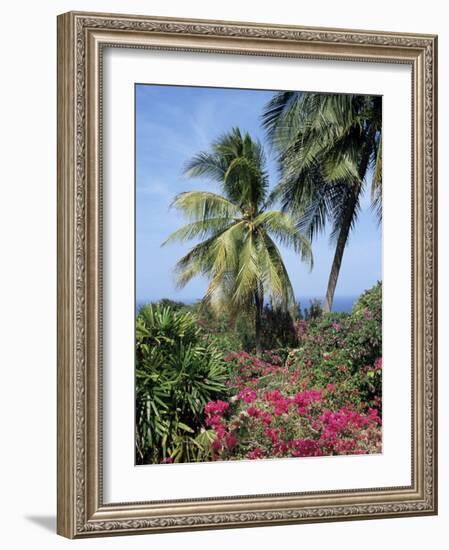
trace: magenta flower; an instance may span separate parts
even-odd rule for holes
[[[259,409],[258,409],[254,407],[249,407],[247,410],[248,415],[251,417],[258,417],[260,413]]]
[[[261,448],[258,447],[253,450],[248,452],[247,454],[247,458],[251,460],[258,459],[259,459],[263,457],[263,453]]]
[[[246,403],[248,404],[254,402],[257,398],[257,393],[253,390],[249,388],[246,388],[239,393],[237,397],[242,400]]]
[[[219,401],[214,401],[208,402],[205,406],[204,410],[207,415],[220,415],[222,414],[229,409],[229,403],[218,400]]]

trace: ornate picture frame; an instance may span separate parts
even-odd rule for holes
[[[68,538],[314,522],[428,515],[437,514],[437,150],[437,36],[428,35],[297,27],[248,23],[178,19],[123,15],[69,12],[58,17],[58,508],[57,531]],[[412,77],[412,295],[412,413],[411,484],[406,486],[296,493],[153,501],[149,493],[147,502],[105,503],[103,497],[102,395],[103,266],[102,261],[102,56],[105,48],[130,48],[262,56],[402,64],[410,66]]]

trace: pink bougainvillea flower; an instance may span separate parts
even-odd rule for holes
[[[275,444],[279,442],[279,429],[276,429],[267,427],[264,431],[264,434],[271,440],[272,444]]]
[[[258,447],[253,450],[248,452],[247,454],[247,458],[251,460],[259,459],[263,457],[263,453],[261,448],[259,447]]]
[[[229,403],[222,401],[218,400],[216,401],[211,401],[206,404],[204,410],[206,414],[211,415],[220,415],[222,414],[229,409]]]
[[[272,422],[272,416],[269,412],[265,411],[261,411],[259,417],[265,425],[270,425]]]
[[[275,401],[274,406],[274,412],[275,416],[280,416],[289,412],[289,408],[292,400],[284,398],[286,399],[282,399]]]
[[[237,444],[237,439],[235,435],[231,433],[227,433],[225,436],[225,443],[228,449],[230,449],[234,448]]]
[[[260,413],[259,409],[258,409],[254,407],[249,407],[247,410],[248,415],[251,417],[258,417]]]
[[[322,452],[317,441],[310,439],[298,439],[290,441],[289,445],[292,450],[292,456],[297,457],[317,456],[321,456]]]
[[[247,404],[254,402],[257,398],[257,392],[249,388],[246,388],[239,392],[239,393],[237,397],[242,400],[246,403],[249,403]]]

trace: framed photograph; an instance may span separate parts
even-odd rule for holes
[[[58,533],[69,538],[142,533],[437,514],[436,364],[437,334],[436,135],[437,37],[426,35],[70,12],[58,17]]]

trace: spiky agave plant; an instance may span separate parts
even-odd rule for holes
[[[276,242],[292,248],[311,266],[312,256],[309,240],[298,232],[294,220],[290,214],[277,210],[269,210],[268,189],[268,176],[265,166],[265,156],[260,142],[253,140],[249,134],[234,128],[213,143],[210,151],[201,152],[192,158],[186,166],[185,173],[190,177],[206,177],[220,185],[222,194],[203,191],[192,191],[179,194],[171,204],[191,221],[172,234],[165,243],[195,239],[201,240],[177,263],[178,284],[183,287],[195,276],[202,275],[208,277],[209,283],[204,300],[210,303],[216,312],[227,310],[233,317],[240,311],[254,311],[256,350],[261,351],[261,319],[264,301],[269,299],[274,306],[283,310],[293,310],[295,303],[293,288]]]

